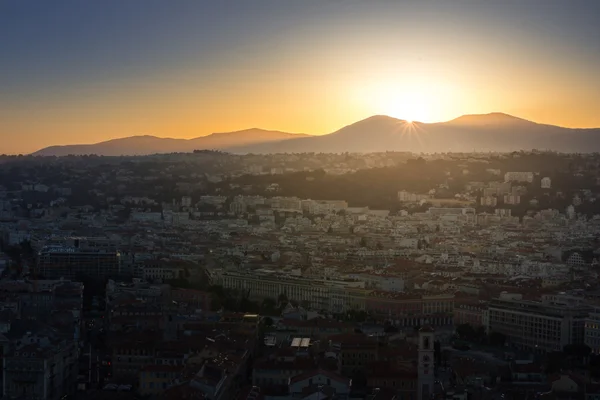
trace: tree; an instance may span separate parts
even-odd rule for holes
[[[277,312],[277,302],[275,299],[271,298],[265,298],[262,303],[261,306],[261,313],[265,315],[269,315],[276,314]]]
[[[280,306],[281,306],[288,303],[289,300],[286,294],[285,293],[281,293],[278,297],[278,302]]]
[[[591,348],[584,344],[569,344],[564,347],[563,351],[571,363],[576,364],[585,365],[588,361],[591,354]]]
[[[506,337],[504,334],[497,332],[491,332],[489,336],[489,341],[490,345],[495,346],[504,346],[506,342]]]
[[[475,337],[478,341],[483,342],[486,338],[486,334],[485,327],[483,326],[478,326],[475,330]]]
[[[459,337],[464,340],[472,340],[475,338],[476,334],[474,328],[469,324],[461,324],[456,327],[456,332]]]
[[[561,371],[566,362],[565,358],[565,354],[562,352],[552,352],[547,354],[546,358],[545,369],[546,374],[551,374],[556,373]]]

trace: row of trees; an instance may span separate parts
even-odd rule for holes
[[[498,332],[493,331],[488,334],[483,326],[474,327],[469,324],[459,324],[455,330],[457,335],[459,339],[471,342],[482,344],[487,344],[493,346],[504,346],[506,342],[506,336]]]

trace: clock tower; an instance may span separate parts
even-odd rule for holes
[[[434,371],[434,349],[435,333],[434,329],[426,325],[419,330],[418,363],[418,400],[427,400],[431,399],[434,393],[435,374]]]

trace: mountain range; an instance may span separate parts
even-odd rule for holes
[[[138,155],[179,152],[190,152],[204,149],[221,150],[240,154],[251,153],[352,152],[378,152],[389,151],[430,152],[513,151],[537,149],[564,152],[600,152],[600,128],[576,129],[540,124],[502,113],[465,115],[450,121],[438,123],[411,122],[381,115],[373,116],[342,128],[329,134],[316,136],[265,130],[255,128],[232,132],[216,133],[192,139],[161,138],[153,136],[134,136],[86,145],[50,146],[32,154],[41,156],[56,156],[93,154],[107,156]]]

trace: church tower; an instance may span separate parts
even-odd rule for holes
[[[434,329],[426,325],[419,330],[418,363],[418,400],[427,400],[431,399],[434,393],[435,374],[434,371],[434,348],[435,334]]]

